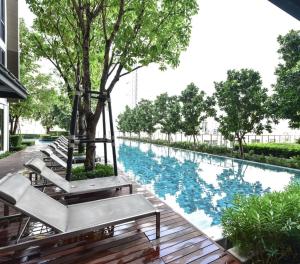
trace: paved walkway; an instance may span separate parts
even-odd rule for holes
[[[0,160],[0,179],[8,174],[10,174],[15,173],[24,170],[24,163],[25,163],[32,158],[37,157],[42,157],[42,153],[38,150],[46,146],[42,144],[38,144],[38,145],[31,146],[21,151],[19,151],[5,158],[1,159]]]

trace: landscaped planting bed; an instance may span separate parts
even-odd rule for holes
[[[96,164],[95,169],[92,171],[85,171],[85,169],[84,165],[76,167],[72,169],[72,180],[82,180],[96,178],[111,176],[115,175],[114,174],[114,171],[112,165]]]
[[[281,192],[274,192],[266,194],[262,196],[254,196],[248,197],[236,196],[233,206],[225,210],[222,217],[222,223],[224,236],[229,238],[233,245],[238,248],[243,255],[248,255],[252,256],[251,263],[262,263],[269,264],[273,263],[282,264],[293,264],[300,263],[300,220],[299,216],[300,208],[300,185],[291,185]]]
[[[244,151],[247,152],[251,152],[255,154],[262,155],[269,155],[277,157],[286,158],[288,158],[300,155],[300,144],[284,143],[255,143],[253,144],[248,144],[244,146]]]

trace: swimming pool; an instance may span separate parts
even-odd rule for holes
[[[276,190],[281,190],[292,181],[300,179],[300,171],[287,169],[269,165],[249,162],[190,151],[181,150],[157,145],[141,143],[125,140],[120,140],[117,147],[118,159],[118,165],[137,182],[144,186],[169,205],[175,211],[179,213],[197,227],[216,240],[222,237],[222,231],[220,227],[220,221],[223,209],[231,205],[235,194],[250,195],[260,195],[264,193]]]

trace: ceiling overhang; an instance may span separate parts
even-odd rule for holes
[[[13,74],[8,71],[4,66],[0,64],[0,98],[9,98],[24,99],[28,96],[26,89]]]
[[[299,20],[300,20],[300,0],[269,0],[269,1],[283,10],[292,16]]]

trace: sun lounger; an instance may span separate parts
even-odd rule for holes
[[[28,241],[21,244],[0,248],[0,252],[8,249],[27,248],[31,245],[40,245],[58,240],[64,239],[118,224],[127,222],[151,216],[156,216],[156,237],[160,238],[160,213],[143,195],[137,194],[117,197],[70,205],[64,205],[35,188],[31,185],[29,180],[20,174],[13,174],[15,175],[6,176],[0,180],[0,199],[5,203],[31,218],[39,221],[50,227],[58,233],[47,238],[34,241]]]
[[[47,149],[41,149],[40,151],[44,154],[54,162],[60,166],[64,169],[67,169],[67,163],[56,155],[54,154],[50,148],[45,148]]]
[[[73,181],[69,182],[59,175],[47,167],[45,163],[41,159],[35,158],[26,163],[25,167],[31,170],[41,176],[61,189],[68,195],[76,195],[85,193],[89,193],[125,187],[129,187],[130,193],[132,193],[132,184],[123,177],[121,176],[113,176],[91,179],[85,180]]]
[[[53,150],[60,156],[65,159],[68,159],[68,157],[66,153],[60,149],[55,144],[51,143],[50,145],[49,143],[49,147]],[[73,159],[73,163],[84,163],[85,159],[85,156],[74,156]],[[96,157],[95,161],[100,163],[101,159],[100,157]]]

